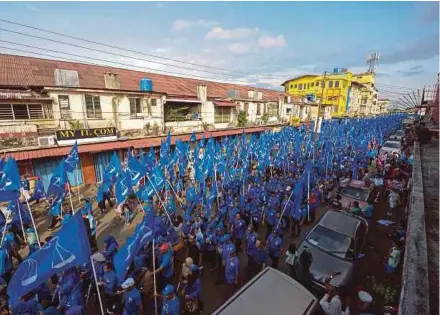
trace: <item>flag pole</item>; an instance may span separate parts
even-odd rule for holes
[[[77,164],[76,162],[76,166],[75,179],[77,184],[78,190],[78,200],[80,204],[81,202],[80,191],[80,187],[79,183],[78,174],[79,170],[78,166],[79,160]],[[75,213],[73,209],[73,205],[72,204],[72,209],[73,213]],[[69,192],[70,194],[70,191]]]
[[[155,310],[155,314],[157,315],[158,311],[156,286],[156,272],[155,255],[155,240],[153,237],[152,244],[152,248],[153,272],[153,276],[154,292]]]
[[[17,198],[17,206],[20,220],[23,236],[24,241],[26,242],[26,235],[24,229],[22,217],[21,213],[19,200]]]
[[[7,221],[9,220],[10,213],[8,213],[8,216],[4,219],[6,219],[5,224],[3,231],[1,240],[0,244],[0,248],[2,248],[4,239],[5,237],[7,225],[8,225]]]
[[[156,188],[152,182],[149,176],[146,173],[147,178],[149,181],[154,191],[162,206],[172,226],[173,224],[173,223],[163,202],[161,198],[160,197],[159,193],[157,192]]]
[[[308,217],[308,221],[310,221],[310,170],[308,170],[308,178],[307,199],[308,199],[307,206]]]
[[[75,213],[75,211],[73,205],[72,196],[70,190],[69,188],[69,192],[70,202],[73,216]]]
[[[31,219],[33,224],[37,239],[39,247],[40,249],[41,247],[40,241],[37,229],[33,216],[28,200],[25,198],[27,206],[28,206],[28,210],[30,214]]]
[[[101,298],[100,290],[99,289],[97,277],[95,268],[94,264],[93,259],[94,258],[90,257],[91,265],[92,265],[92,269],[94,277],[96,287],[97,291],[98,298],[100,306],[101,312],[102,315],[105,315]]]

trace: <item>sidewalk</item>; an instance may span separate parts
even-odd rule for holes
[[[428,251],[429,287],[430,295],[429,299],[430,305],[430,314],[439,314],[439,194],[439,144],[438,139],[432,139],[431,142],[425,145],[421,146],[421,153],[423,180],[424,200],[426,218],[426,231]]]

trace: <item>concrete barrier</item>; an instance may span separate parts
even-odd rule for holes
[[[402,283],[399,306],[399,315],[429,315],[429,292],[427,246],[427,242],[425,224],[425,215],[422,172],[420,150],[420,146],[418,142],[414,142],[414,159],[412,177],[412,187],[409,200],[407,232],[405,253],[403,266]]]

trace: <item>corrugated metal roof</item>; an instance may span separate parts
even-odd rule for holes
[[[79,86],[83,88],[94,88],[105,89],[104,73],[110,73],[119,74],[120,80],[120,90],[140,91],[140,79],[146,77],[150,78],[153,82],[153,90],[171,95],[177,95],[181,97],[197,97],[197,85],[207,85],[208,98],[228,98],[228,92],[234,90],[239,92],[241,99],[248,95],[248,91],[256,88],[249,86],[194,79],[175,76],[144,72],[118,68],[92,65],[77,63],[13,55],[0,54],[0,84],[11,86],[41,86],[50,87],[55,86],[55,80],[54,73],[56,69],[73,70],[78,71],[79,81]],[[272,101],[277,101],[280,96],[287,96],[286,92],[259,88],[258,89],[263,95],[263,100]]]
[[[238,104],[232,101],[223,100],[219,101],[221,100],[215,100],[214,103],[215,106],[226,107],[236,106],[240,106],[240,104]]]

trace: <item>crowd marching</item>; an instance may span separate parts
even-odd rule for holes
[[[319,134],[312,127],[285,127],[278,131],[267,131],[257,136],[244,134],[233,137],[198,139],[193,132],[189,142],[173,141],[170,133],[157,152],[151,148],[149,152],[128,150],[123,163],[115,152],[97,189],[96,200],[99,210],[104,213],[114,208],[116,218],[130,225],[136,213],[143,213],[143,219],[123,244],[119,244],[113,235],[105,235],[103,248],[98,248],[96,237],[98,228],[93,210],[93,199],[84,198],[84,207],[75,210],[72,203],[73,192],[66,177],[78,167],[79,160],[77,144],[59,164],[46,191],[38,177],[32,194],[27,179],[21,179],[15,161],[11,158],[0,161],[0,201],[8,202],[8,216],[0,215],[1,240],[0,259],[0,314],[86,314],[90,296],[96,296],[103,313],[128,315],[152,313],[171,314],[197,314],[203,311],[201,272],[212,272],[218,283],[227,287],[225,300],[234,294],[239,286],[262,270],[266,266],[279,267],[280,259],[285,259],[288,274],[307,286],[303,272],[293,265],[296,258],[295,244],[282,251],[282,239],[298,237],[304,224],[314,222],[318,206],[323,203],[335,209],[341,209],[340,197],[335,192],[339,183],[353,178],[362,180],[378,192],[375,196],[380,199],[380,185],[368,172],[374,162],[385,186],[389,185],[390,216],[398,200],[402,175],[408,181],[411,170],[411,155],[404,149],[400,155],[385,155],[378,158],[378,148],[399,127],[406,115],[397,114],[373,118],[325,121]],[[30,205],[44,201],[47,205],[48,231],[54,232],[43,240],[39,237]],[[371,201],[365,208],[354,205],[349,211],[371,220],[373,205]],[[240,259],[247,262],[246,274],[240,274]],[[332,300],[320,302],[325,312]],[[175,275],[177,261],[182,265],[180,275]],[[28,256],[23,258],[24,246],[28,245]]]

